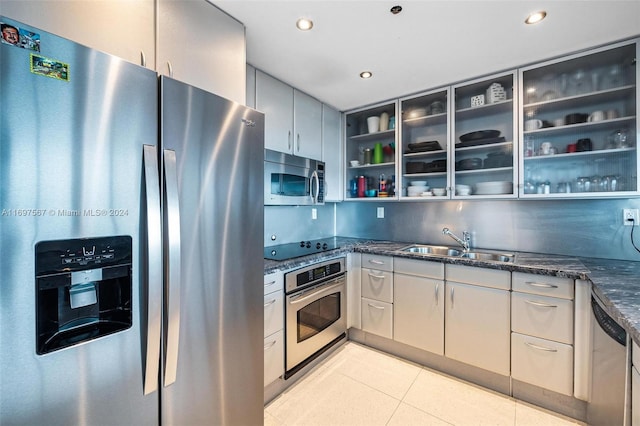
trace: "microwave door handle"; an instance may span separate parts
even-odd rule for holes
[[[145,276],[146,282],[141,285],[146,285],[146,309],[146,337],[143,388],[144,396],[154,392],[158,389],[158,377],[160,354],[160,345],[162,322],[162,241],[161,237],[162,225],[160,202],[160,189],[158,168],[157,147],[149,145],[143,145],[143,152],[145,201],[146,237],[146,244],[147,258]]]
[[[164,387],[168,386],[175,382],[177,373],[179,338],[180,316],[181,273],[180,266],[181,258],[180,235],[180,218],[176,153],[172,150],[164,150],[165,200],[165,232],[164,241],[166,265],[167,271],[165,275],[165,304],[166,314],[165,343]]]
[[[319,181],[319,177],[317,171],[313,171],[312,176],[311,175],[312,182],[315,181],[315,193],[316,194],[312,195],[314,204],[318,202],[319,192],[320,192]],[[312,191],[314,185],[312,183]]]

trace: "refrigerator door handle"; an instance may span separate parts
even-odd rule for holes
[[[143,150],[145,196],[146,206],[146,240],[147,248],[146,293],[146,341],[145,372],[143,380],[143,391],[145,396],[158,390],[158,374],[159,370],[162,311],[162,225],[160,203],[160,190],[157,151],[156,146],[144,145]]]
[[[176,153],[172,150],[164,150],[163,154],[164,160],[164,197],[165,204],[164,227],[165,269],[165,332],[164,387],[168,386],[175,382],[177,374],[180,318],[180,302],[181,274],[180,267],[181,259],[180,236],[180,218]]]

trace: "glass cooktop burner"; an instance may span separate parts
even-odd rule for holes
[[[295,243],[291,243],[267,247],[264,248],[264,259],[273,260],[284,260],[318,253],[339,248],[335,237],[320,239],[307,241],[307,240]]]

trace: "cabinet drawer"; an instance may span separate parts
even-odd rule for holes
[[[512,333],[512,359],[511,374],[514,379],[570,396],[573,396],[573,346],[523,335],[516,333]]]
[[[394,272],[404,273],[405,274],[419,276],[441,280],[444,279],[444,264],[440,262],[427,261],[401,258],[396,257],[393,261]]]
[[[574,311],[573,301],[569,300],[529,294],[513,292],[511,308],[512,310],[512,321],[511,325],[512,331],[568,344],[573,344],[573,333],[574,329],[573,325]]]
[[[393,305],[389,303],[379,301],[370,299],[362,298],[361,303],[362,326],[362,330],[374,334],[391,339],[393,338]]]
[[[370,268],[378,270],[389,271],[393,271],[393,257],[377,255],[369,254],[362,254],[362,268]]]
[[[556,277],[552,276],[529,274],[518,272],[514,272],[512,278],[514,291],[535,294],[539,295],[557,297],[567,299],[574,299],[574,280],[569,278]]]
[[[274,381],[284,373],[284,334],[283,330],[280,330],[275,333],[264,338],[264,384],[265,386]]]
[[[273,292],[278,291],[282,292],[284,285],[284,273],[281,271],[271,273],[264,276],[264,293],[265,295]]]
[[[276,292],[268,295],[264,296],[264,336],[268,336],[284,328],[284,295],[280,292]]]
[[[507,271],[477,267],[462,265],[446,264],[445,267],[446,280],[469,284],[479,285],[485,287],[507,290],[511,290],[511,273]]]
[[[369,269],[362,269],[361,278],[361,296],[384,302],[393,303],[393,273],[391,272]]]

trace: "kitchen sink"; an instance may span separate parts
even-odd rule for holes
[[[462,254],[463,251],[444,246],[418,245],[413,245],[400,250],[402,251],[420,254],[428,254],[448,256],[456,257]]]
[[[424,245],[416,244],[404,248],[399,251],[427,255],[435,255],[451,257],[458,257],[484,261],[509,262],[514,262],[515,258],[515,254],[498,252],[498,253],[482,251],[472,251],[466,252],[453,248],[445,246]]]

